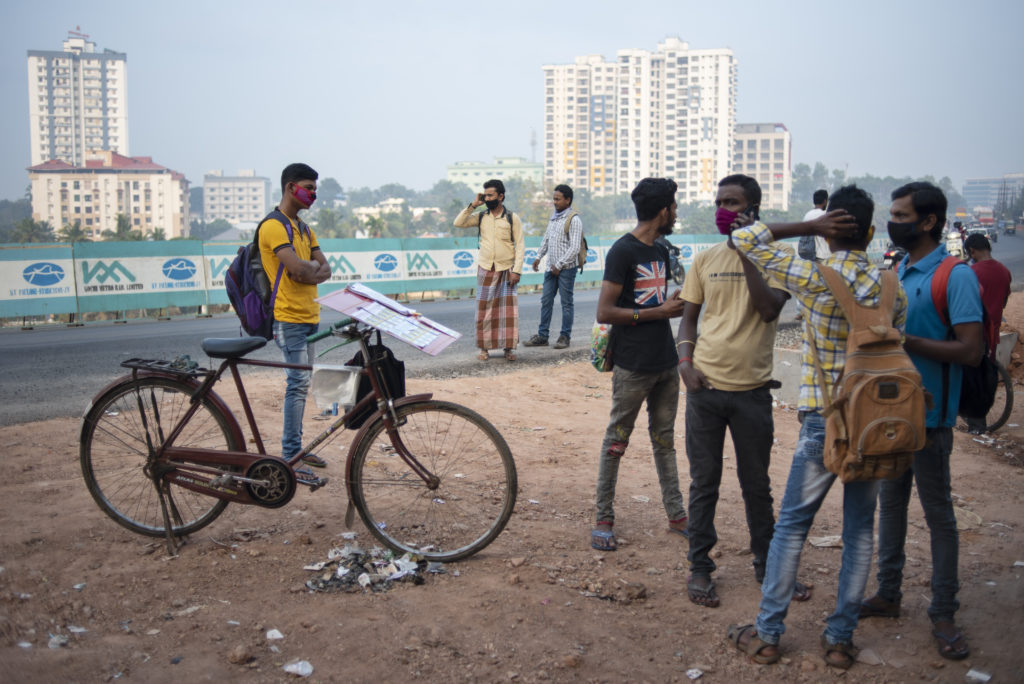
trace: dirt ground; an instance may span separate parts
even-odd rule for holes
[[[125,531],[101,513],[88,494],[78,467],[78,419],[64,419],[0,428],[0,682],[183,681],[283,681],[296,678],[281,667],[298,658],[313,665],[313,681],[686,681],[688,677],[710,682],[782,681],[961,682],[972,667],[999,683],[1024,680],[1024,633],[1019,629],[1024,603],[1024,400],[991,444],[958,430],[952,462],[955,500],[962,515],[959,619],[973,650],[966,662],[945,661],[937,655],[927,616],[930,569],[929,537],[916,496],[912,502],[902,619],[862,621],[856,636],[863,660],[845,674],[825,668],[817,641],[834,603],[841,549],[806,545],[801,562],[801,579],[814,585],[813,600],[790,607],[781,665],[763,667],[747,662],[723,637],[728,624],[753,620],[760,592],[753,578],[745,521],[729,445],[717,518],[716,581],[723,605],[715,610],[697,607],[685,598],[686,540],[668,532],[642,418],[620,470],[617,499],[619,551],[604,554],[589,548],[597,456],[610,405],[610,378],[580,361],[530,369],[491,359],[495,375],[441,380],[409,379],[409,392],[425,391],[473,407],[494,422],[510,444],[518,466],[520,489],[515,513],[505,532],[481,554],[427,577],[421,586],[402,582],[386,593],[312,593],[304,587],[311,574],[302,568],[342,543],[346,497],[341,474],[350,432],[326,447],[331,484],[317,492],[300,491],[289,506],[275,511],[235,505],[170,558],[161,543]],[[795,412],[779,406],[771,471],[778,508],[799,428]],[[255,407],[273,445],[278,438],[282,378],[259,374],[250,383],[264,398]],[[816,520],[811,537],[839,535],[841,494],[835,486]],[[1024,330],[1024,294],[1013,295],[1007,327]],[[682,404],[677,422],[681,485],[687,495]],[[1017,346],[1013,374],[1024,382],[1024,348]],[[357,539],[369,547],[371,537],[356,523]],[[52,636],[68,638],[64,647],[48,648]],[[267,641],[271,628],[284,634],[281,640]],[[322,424],[309,420],[307,436]]]

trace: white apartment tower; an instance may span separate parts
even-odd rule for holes
[[[761,208],[788,211],[789,205],[789,198],[792,188],[791,149],[791,136],[786,126],[780,123],[736,124],[733,163],[733,173],[741,173],[755,178],[761,186],[762,192]]]
[[[110,150],[125,156],[129,155],[127,116],[126,75],[126,55],[109,50],[97,53],[95,44],[84,34],[70,31],[61,51],[28,50],[28,65],[31,165],[35,166],[49,160],[57,159],[76,167],[83,167],[89,150]]]
[[[679,185],[679,202],[713,200],[718,179],[731,173],[736,89],[736,61],[729,49],[694,50],[676,37],[658,44],[657,50],[619,49],[616,62],[608,62],[598,55],[577,57],[572,65],[545,65],[545,180],[550,184],[565,182],[599,195],[629,193],[642,178],[650,176],[672,177]]]
[[[211,171],[203,176],[203,221],[210,222],[217,219],[224,219],[231,223],[260,222],[268,213],[271,203],[271,184],[269,178],[256,176],[254,169],[243,169],[235,176],[225,176],[221,170]]]

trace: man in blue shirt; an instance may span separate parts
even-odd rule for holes
[[[898,479],[881,481],[879,496],[878,594],[862,602],[861,617],[899,617],[911,482],[915,480],[931,539],[932,571],[932,599],[928,611],[940,656],[958,661],[971,654],[966,640],[954,622],[958,601],[958,536],[951,495],[950,460],[953,439],[952,432],[960,397],[962,365],[978,366],[983,354],[982,306],[977,278],[969,268],[952,268],[947,289],[948,326],[941,320],[932,301],[931,282],[937,268],[948,253],[942,242],[942,231],[946,221],[947,201],[941,190],[928,182],[914,182],[893,190],[888,231],[893,243],[908,250],[898,272],[908,299],[905,347],[935,402],[926,417],[927,441],[925,448],[915,454],[912,467]]]

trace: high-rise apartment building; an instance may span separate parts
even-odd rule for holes
[[[254,170],[239,170],[238,176],[224,176],[222,171],[211,171],[204,175],[203,184],[203,220],[207,222],[222,218],[232,223],[259,222],[265,217],[269,210],[271,201],[271,184],[268,178],[256,176]]]
[[[87,152],[93,150],[111,150],[125,156],[129,155],[126,84],[126,55],[109,50],[97,52],[95,44],[84,34],[70,31],[61,51],[28,50],[28,76],[30,128],[30,159],[33,166],[55,158],[76,167],[84,166]]]
[[[792,188],[791,149],[791,136],[786,126],[780,123],[736,124],[733,163],[733,172],[747,175],[756,179],[760,185],[762,192],[761,208],[788,211],[790,195]]]
[[[976,207],[985,207],[994,209],[1002,197],[1012,201],[1016,199],[1024,188],[1024,173],[1011,173],[998,177],[966,179],[962,187],[962,195],[968,211],[972,210]]]
[[[148,236],[156,229],[162,230],[166,238],[188,236],[189,221],[188,206],[188,182],[182,174],[155,163],[148,157],[126,157],[111,151],[97,151],[90,153],[81,166],[73,166],[61,160],[50,160],[28,169],[32,202],[32,219],[39,221],[47,221],[56,231],[66,225],[78,225],[94,237],[116,229],[118,215],[126,216],[131,229]]]
[[[544,179],[551,184],[565,182],[600,195],[630,192],[641,179],[648,176],[671,177],[679,183],[679,202],[713,200],[718,179],[731,173],[736,90],[736,61],[730,49],[693,49],[677,38],[670,38],[657,45],[657,50],[619,49],[616,61],[610,63],[598,55],[576,57],[574,64],[544,66],[545,92]]]

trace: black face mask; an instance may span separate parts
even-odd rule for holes
[[[493,200],[486,200],[485,203],[486,206],[489,211],[492,211],[498,207],[501,200],[495,199]]]
[[[887,225],[887,231],[894,245],[909,251],[918,243],[922,236],[921,234],[914,232],[919,222],[912,222],[898,223],[890,221]]]

